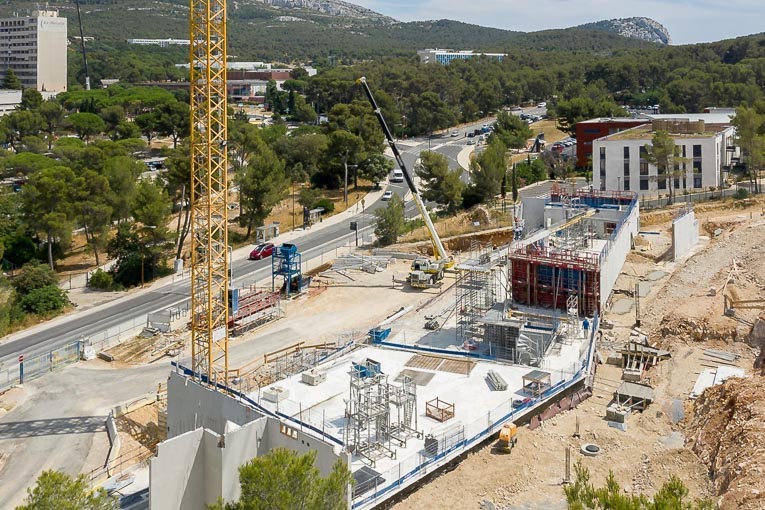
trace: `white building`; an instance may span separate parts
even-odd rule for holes
[[[153,45],[162,47],[175,46],[186,46],[190,45],[190,39],[174,39],[170,38],[166,39],[148,39],[135,38],[131,39],[127,39],[128,44],[145,45]]]
[[[67,91],[67,18],[59,17],[57,11],[40,11],[32,11],[32,16],[22,17],[0,18],[0,67],[3,72],[10,67],[16,73],[24,87],[35,87],[38,91],[55,93]]]
[[[498,53],[476,53],[471,50],[463,50],[459,51],[439,49],[427,49],[417,51],[422,63],[438,63],[444,65],[448,64],[453,60],[465,60],[480,56],[484,56],[502,61],[508,54]]]
[[[668,115],[653,119],[651,123],[609,135],[593,141],[593,187],[600,190],[637,192],[642,196],[652,196],[669,193],[668,185],[680,192],[721,187],[725,182],[734,152],[730,150],[734,145],[735,129],[730,123],[730,117],[726,115],[727,123],[708,123],[697,115],[692,118],[672,118]],[[676,175],[669,181],[659,175],[657,167],[648,163],[645,158],[646,153],[645,146],[650,145],[655,132],[659,130],[669,132],[678,148],[678,155],[685,162],[675,164]]]
[[[21,90],[0,90],[0,116],[2,116],[15,111],[21,102],[22,92]]]

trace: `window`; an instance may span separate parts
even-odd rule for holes
[[[623,147],[624,159],[628,160],[630,157],[630,151],[628,146]]]
[[[695,176],[694,174],[694,188],[701,188],[702,186],[702,181],[701,176]]]
[[[280,424],[280,432],[285,435],[292,438],[293,439],[297,440],[298,436],[298,432],[297,429],[295,429],[284,424]]]
[[[640,190],[648,190],[649,188],[649,183],[647,178],[643,177],[641,177],[640,182]]]
[[[626,191],[630,191],[630,179],[627,177],[625,177],[624,181],[624,185],[623,190]]]
[[[630,162],[628,161],[624,161],[623,172],[623,176],[625,177],[629,177],[630,175]]]
[[[604,180],[606,173],[606,151],[605,147],[600,147],[599,154],[600,171],[600,175]]]
[[[647,153],[645,147],[641,145],[639,153],[640,158],[639,161],[639,175],[644,176],[648,176],[648,163],[645,158]],[[642,184],[641,185],[641,189],[643,189]]]
[[[693,157],[696,158],[701,158],[702,154],[701,145],[693,145]]]
[[[667,179],[665,178],[663,178],[658,180],[658,189],[662,190],[666,190],[667,188]]]

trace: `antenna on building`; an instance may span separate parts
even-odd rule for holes
[[[86,51],[85,46],[85,41],[83,33],[83,27],[81,17],[80,4],[79,0],[75,0],[76,4],[78,19],[80,35],[81,43],[81,47],[83,56],[85,75],[85,86],[86,90],[91,90],[90,85],[90,80],[87,59]]]

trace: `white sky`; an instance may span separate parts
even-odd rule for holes
[[[654,19],[666,27],[672,37],[672,44],[685,44],[714,41],[765,32],[765,0],[537,0],[533,1],[505,0],[347,0],[402,21],[449,19],[485,26],[525,32],[557,28],[564,28],[599,20],[642,16]]]

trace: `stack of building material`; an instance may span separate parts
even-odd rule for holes
[[[494,370],[489,370],[487,374],[486,378],[491,386],[495,391],[503,391],[507,390],[508,386],[507,382],[498,374]]]
[[[350,270],[361,270],[370,273],[374,273],[385,269],[390,261],[390,256],[376,256],[349,254],[344,254],[335,260],[330,270],[340,272]]]

